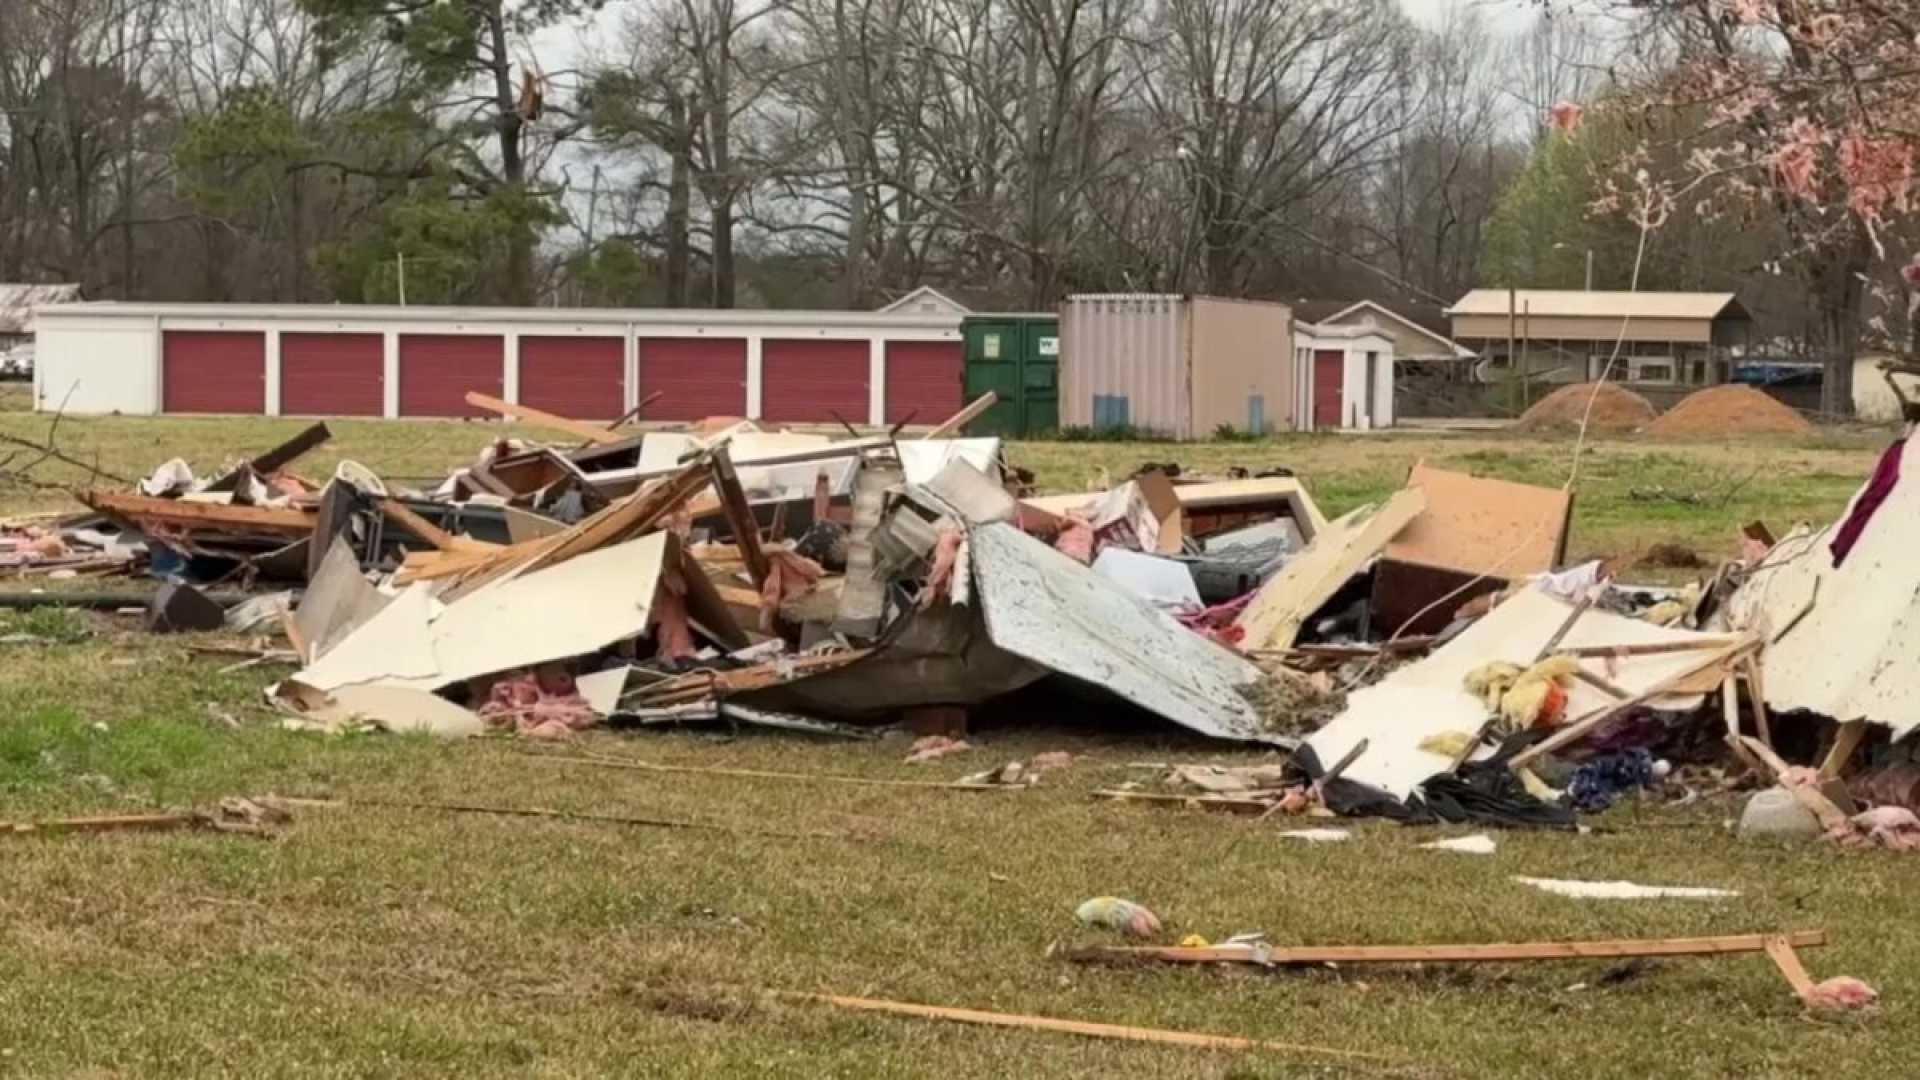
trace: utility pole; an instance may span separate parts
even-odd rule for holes
[[[1515,287],[1509,286],[1509,329],[1507,359],[1510,371],[1517,371],[1516,325],[1517,309],[1516,297],[1517,293]]]
[[[1593,291],[1594,257],[1593,250],[1589,247],[1586,251],[1585,270],[1585,290],[1589,292]]]

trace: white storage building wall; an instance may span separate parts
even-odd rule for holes
[[[959,316],[943,314],[861,312],[462,308],[84,303],[42,308],[36,312],[35,407],[78,414],[191,412],[293,415],[445,416],[477,414],[462,401],[468,390],[586,418],[616,418],[657,393],[644,419],[691,419],[715,413],[832,423],[836,412],[852,423],[880,424],[912,401],[918,423],[934,423],[960,407],[962,378]],[[906,375],[890,403],[888,368]]]

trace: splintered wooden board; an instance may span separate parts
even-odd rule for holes
[[[1322,527],[1308,545],[1263,586],[1235,623],[1245,632],[1240,646],[1246,650],[1290,648],[1305,621],[1427,508],[1426,494],[1418,488],[1407,488],[1393,494],[1383,505],[1358,509]]]

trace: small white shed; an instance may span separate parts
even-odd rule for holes
[[[1390,427],[1394,424],[1394,341],[1388,334],[1374,327],[1322,324],[1299,326],[1295,332],[1295,401],[1301,403],[1296,422],[1297,430],[1369,430]]]

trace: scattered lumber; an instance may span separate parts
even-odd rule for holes
[[[772,992],[776,997],[787,1000],[834,1006],[838,1008],[960,1023],[1077,1035],[1086,1037],[1177,1046],[1207,1050],[1266,1051],[1327,1057],[1353,1061],[1393,1062],[1395,1058],[1381,1053],[1252,1039],[1242,1037],[1089,1022],[1034,1015],[1004,1013],[829,994],[790,992]]]
[[[98,512],[144,532],[165,534],[202,533],[261,534],[297,538],[309,536],[314,529],[315,515],[311,511],[293,507],[236,506],[220,503],[161,498],[95,489],[80,494],[81,501]]]
[[[510,419],[515,418],[530,425],[566,433],[596,445],[610,445],[626,441],[626,437],[606,428],[590,423],[571,419],[521,404],[512,403],[477,392],[468,392],[465,396],[466,404],[489,411]]]
[[[1746,953],[1765,953],[1772,957],[1780,948],[1819,947],[1829,943],[1825,930],[1813,929],[1780,934],[1746,934],[1700,937],[1474,944],[1293,946],[1263,944],[1228,944],[1191,947],[1125,946],[1099,946],[1068,951],[1067,960],[1084,963],[1155,962],[1177,964],[1238,964],[1269,968],[1297,965],[1360,964],[1473,963],[1728,955]]]

